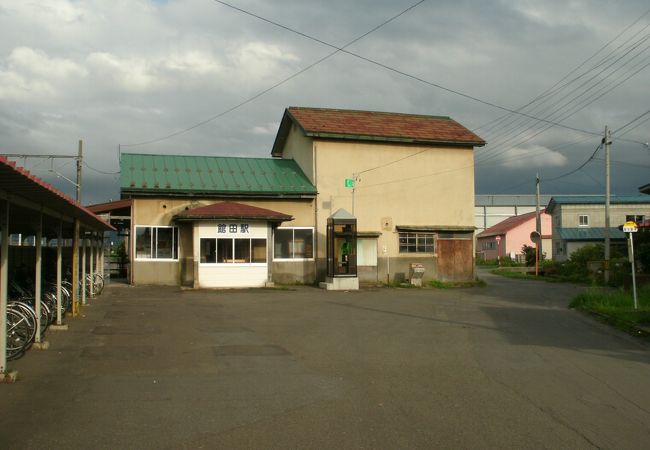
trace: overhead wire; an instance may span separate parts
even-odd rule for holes
[[[599,135],[599,133],[539,118],[495,103],[425,79],[390,66],[346,49],[350,44],[340,47],[287,26],[220,0],[212,0],[215,2],[293,33],[337,50],[323,59],[326,59],[339,52],[352,56],[386,70],[421,83],[462,97],[490,107],[529,118],[541,122],[552,124],[562,128],[594,136]],[[314,66],[309,66],[295,74],[248,99],[224,111],[185,129],[154,139],[132,144],[121,144],[125,147],[131,147],[150,144],[174,137],[206,124],[235,110],[244,105],[249,103],[282,84]],[[314,65],[320,62],[318,60]]]
[[[601,52],[609,46],[629,30],[647,15],[650,13],[650,8],[649,8],[622,30],[613,38],[602,46],[598,50],[569,72],[554,84],[538,95],[532,100],[518,108],[518,110],[523,109],[549,94],[553,92],[553,90],[565,80],[584,66]],[[500,120],[503,118],[510,116],[510,114],[506,114],[474,129],[471,131],[475,132],[482,128]],[[623,45],[648,27],[646,26],[622,44]],[[616,50],[615,48],[610,54]]]
[[[558,87],[560,82],[567,78],[567,76],[529,102],[520,109],[523,110],[531,106],[531,110],[527,111],[531,114],[539,114],[538,109],[553,97],[561,92],[572,84],[576,82],[612,59],[617,51],[640,33],[650,26],[649,25],[640,30],[627,40],[612,50],[593,66],[574,78]],[[530,122],[530,119],[519,117],[512,114],[506,114],[500,118],[503,119],[489,127],[484,133],[488,133],[499,125],[499,136],[506,133],[516,127]],[[579,88],[573,88],[562,97],[564,98]],[[490,136],[490,140],[494,140],[495,137]],[[587,60],[592,59],[598,52]],[[571,74],[576,72],[572,70]],[[629,47],[632,48],[634,44]],[[503,124],[504,121],[508,123]]]
[[[631,132],[640,126],[641,126],[650,121],[650,117],[648,117],[648,118],[640,122],[633,127],[620,134],[618,134],[618,137],[625,135]],[[648,147],[648,143],[643,144],[647,147]]]
[[[315,61],[289,76],[263,90],[225,110],[193,125],[178,131],[156,138],[136,143],[126,144],[120,144],[121,147],[135,147],[160,142],[185,133],[204,125],[228,114],[250,103],[282,85],[304,73],[323,62],[357,42],[386,25],[420,5],[427,0],[420,0],[376,26],[340,47],[333,46],[336,50]],[[231,5],[226,5],[232,8],[238,9]],[[218,3],[222,3],[217,0],[213,0]]]
[[[599,144],[594,151],[590,157],[578,167],[570,171],[555,177],[543,179],[540,179],[540,181],[549,182],[555,181],[566,177],[575,173],[579,171],[592,161],[593,161],[596,155],[603,145],[604,144],[600,143]]]
[[[650,110],[647,110],[647,111],[641,114],[627,123],[617,129],[613,131],[612,132],[613,135],[616,134],[630,125],[645,116],[649,114],[650,114]]]
[[[106,175],[115,175],[120,174],[120,171],[112,172],[107,171],[103,171],[99,169],[95,168],[91,166],[85,161],[83,161],[83,165],[89,169],[95,172]]]
[[[556,120],[563,121],[585,108],[616,88],[644,69],[650,66],[650,62],[647,62],[641,68],[635,67],[637,69],[622,80],[616,83],[612,86],[611,84],[602,88],[587,99],[575,106],[574,109]],[[508,150],[519,145],[521,145],[530,141],[552,127],[553,126],[544,126],[543,128],[538,130],[532,134],[513,144],[501,149],[496,153],[484,158],[481,162],[497,157],[503,154]],[[638,141],[626,139],[618,139],[624,141],[643,145],[643,143]]]
[[[592,95],[584,99],[561,117],[555,115],[573,102],[604,81],[610,76],[630,63],[630,59],[617,68],[605,78],[593,84],[581,93],[565,101],[563,105],[557,109],[547,114],[545,118],[561,122],[572,116],[620,85],[649,65],[645,64],[640,68],[635,66],[632,73],[627,76],[624,80],[620,81],[620,77],[615,80]],[[502,147],[532,129],[530,127],[523,130],[507,139],[494,143],[493,137],[487,138],[490,140],[492,149],[496,149],[500,146]],[[538,135],[551,128],[551,126],[543,125],[543,129],[537,131],[532,136],[522,137],[522,139],[512,146],[520,145],[531,140]],[[486,156],[491,149],[481,155],[482,159],[491,159],[503,153],[508,149],[502,149],[488,156]],[[561,100],[555,102],[553,106],[558,105]],[[593,80],[598,74],[595,74],[589,81]],[[585,86],[587,82],[584,82],[579,88]],[[619,57],[615,62],[621,59]],[[539,125],[535,124],[533,128]],[[611,63],[608,67],[612,67]],[[645,39],[649,38],[646,35]],[[639,56],[638,53],[635,57]]]

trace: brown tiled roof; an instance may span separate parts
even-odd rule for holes
[[[175,219],[182,220],[205,220],[214,219],[225,220],[229,219],[234,220],[258,220],[277,221],[281,222],[293,220],[293,216],[271,210],[235,202],[221,202],[205,206],[186,210],[175,216]]]
[[[530,220],[535,219],[536,215],[536,212],[531,212],[516,216],[510,217],[486,229],[477,235],[476,238],[481,238],[499,235],[503,235],[514,228]],[[547,214],[546,210],[542,209],[539,214]],[[541,238],[549,238],[546,235]]]
[[[430,144],[481,146],[485,145],[485,141],[457,122],[448,117],[407,114],[400,113],[365,111],[296,107],[289,107],[285,112],[283,123],[288,119],[299,125],[307,136],[325,138],[365,140],[385,142],[400,142]],[[282,123],[273,150],[274,155],[282,151],[277,147],[283,140],[280,136],[283,132]]]

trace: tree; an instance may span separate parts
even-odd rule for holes
[[[525,264],[530,267],[535,266],[536,251],[535,247],[524,244],[522,247],[522,254],[524,254],[525,258]]]

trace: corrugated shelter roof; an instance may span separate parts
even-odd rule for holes
[[[411,143],[418,144],[464,146],[482,146],[487,143],[480,137],[449,117],[421,115],[386,112],[298,107],[289,107],[285,111],[272,151],[273,156],[280,156],[292,124],[298,125],[306,136],[327,139],[344,139],[366,141]]]
[[[176,215],[174,220],[208,220],[212,219],[225,220],[263,220],[281,222],[293,220],[292,216],[286,214],[271,210],[235,202],[230,202],[226,201],[205,206],[186,210]]]
[[[550,201],[547,207],[547,212],[552,213],[556,205],[566,204],[581,205],[605,205],[605,195],[585,195],[583,196],[553,196]],[[610,195],[610,204],[650,204],[650,198],[646,195]]]
[[[123,194],[156,195],[188,195],[248,197],[313,197],[317,191],[295,161],[270,158],[252,158],[211,156],[159,155],[125,153],[121,154],[121,190]]]
[[[583,228],[559,228],[556,230],[559,236],[562,240],[573,241],[601,241],[605,239],[605,228],[601,227],[589,228],[585,227]],[[610,227],[610,239],[625,239],[625,233],[618,229]]]
[[[523,214],[516,216],[510,217],[486,229],[475,237],[482,238],[500,235],[504,235],[509,231],[526,222],[531,220],[535,220],[536,216],[536,212],[529,213]],[[539,214],[544,214],[546,210],[541,210]]]
[[[97,231],[115,230],[112,226],[65,194],[32,174],[27,170],[19,166],[5,157],[0,156],[0,189],[14,196],[18,196],[37,204],[45,206],[56,212],[71,218],[77,219],[86,226]]]

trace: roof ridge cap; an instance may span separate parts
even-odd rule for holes
[[[286,109],[291,110],[291,109],[306,110],[328,111],[337,112],[348,112],[369,113],[387,115],[399,115],[412,117],[435,118],[439,119],[456,121],[449,116],[432,115],[413,113],[399,112],[381,111],[371,110],[349,109],[335,108],[313,107],[295,106],[291,106]]]

